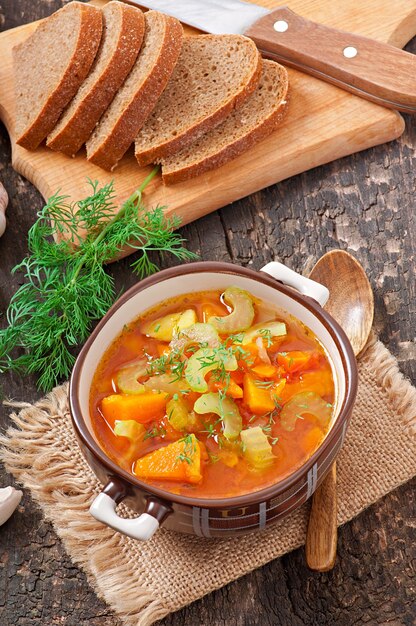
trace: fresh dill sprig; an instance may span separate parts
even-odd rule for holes
[[[196,451],[196,445],[193,440],[192,435],[189,434],[179,440],[179,442],[184,442],[184,448],[182,452],[176,457],[176,463],[181,462],[185,462],[192,465],[193,458]]]
[[[75,359],[73,349],[86,340],[94,322],[104,315],[116,298],[113,278],[104,270],[104,264],[116,258],[125,249],[136,250],[141,254],[130,266],[140,278],[159,269],[148,255],[152,251],[173,254],[178,260],[188,260],[196,257],[182,246],[184,241],[180,235],[172,231],[179,226],[180,218],[167,219],[161,206],[149,211],[143,204],[142,193],[159,169],[155,168],[117,213],[113,182],[99,188],[98,182],[89,181],[92,190],[90,196],[77,202],[70,203],[67,197],[57,193],[50,198],[28,233],[29,255],[12,270],[23,274],[24,282],[11,299],[6,315],[8,326],[0,332],[0,371],[13,370],[26,374],[38,374],[38,387],[46,392],[69,375]]]

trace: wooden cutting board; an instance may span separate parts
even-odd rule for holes
[[[404,131],[404,122],[399,114],[366,101],[326,83],[290,69],[291,96],[288,114],[283,126],[249,151],[228,164],[193,180],[169,187],[163,185],[159,175],[146,190],[147,206],[164,205],[168,214],[178,214],[187,223],[231,202],[291,176],[341,157],[397,138]],[[58,189],[74,199],[79,199],[88,193],[87,177],[105,183],[113,179],[120,202],[133,192],[151,169],[139,168],[132,153],[126,155],[114,173],[108,173],[87,162],[83,152],[73,159],[41,147],[36,152],[29,152],[14,143],[14,103],[12,57],[12,47],[27,37],[35,29],[35,24],[29,24],[0,34],[0,115],[9,132],[12,146],[12,163],[14,168],[33,183],[46,199]],[[361,34],[402,48],[416,32],[416,0],[363,0],[358,3],[354,0],[289,0],[285,3],[294,11],[310,19],[348,31]],[[269,8],[278,6],[278,2],[271,0],[257,2]],[[104,6],[104,0],[95,0],[95,5]]]

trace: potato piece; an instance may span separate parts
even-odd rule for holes
[[[175,430],[181,432],[187,429],[188,423],[189,413],[184,400],[180,397],[177,398],[174,398],[167,403],[166,410],[169,422]]]
[[[174,335],[197,322],[197,317],[195,311],[192,309],[188,309],[184,311],[167,315],[152,321],[142,324],[141,328],[141,332],[147,336],[166,342],[170,342]]]

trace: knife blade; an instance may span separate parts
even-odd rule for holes
[[[124,0],[128,3],[160,11],[177,18],[184,23],[212,34],[232,33],[245,35],[252,38],[263,55],[331,83],[359,96],[387,107],[408,113],[416,113],[416,56],[388,44],[319,24],[298,15],[285,6],[270,11],[264,7],[239,0],[129,0]]]

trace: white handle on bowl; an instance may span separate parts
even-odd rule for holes
[[[94,500],[89,509],[92,516],[99,521],[120,532],[134,539],[145,541],[149,540],[159,528],[159,521],[154,517],[147,513],[143,513],[136,518],[132,519],[121,518],[115,511],[117,504],[115,500],[105,493],[101,492]]]
[[[305,277],[282,264],[278,262],[270,262],[262,268],[260,271],[264,272],[286,285],[290,286],[298,291],[302,294],[310,297],[317,301],[322,307],[325,305],[329,297],[329,290],[324,285]]]

